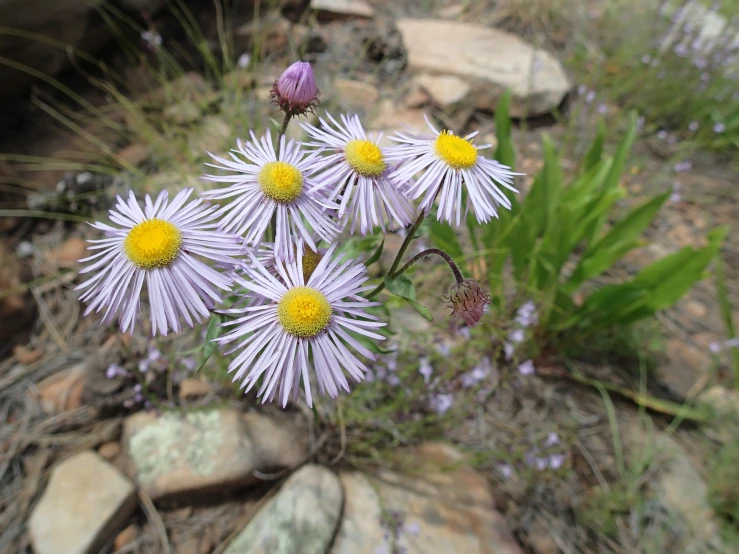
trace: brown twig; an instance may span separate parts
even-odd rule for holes
[[[166,529],[162,519],[148,494],[140,488],[138,494],[142,507],[148,518],[155,528],[159,537],[162,547],[162,554],[170,554],[171,551]]]

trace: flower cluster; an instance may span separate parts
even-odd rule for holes
[[[179,192],[170,203],[166,190],[153,199],[147,194],[142,208],[132,192],[109,212],[113,225],[98,222],[91,225],[105,234],[104,239],[92,240],[83,272],[93,275],[78,287],[89,304],[86,313],[102,311],[105,324],[116,318],[122,331],[132,332],[139,318],[143,292],[148,298],[152,334],[166,335],[205,320],[228,297],[230,306],[223,310],[225,333],[216,340],[236,354],[228,369],[247,391],[255,387],[263,401],[278,398],[283,405],[303,387],[307,404],[312,405],[310,376],[314,374],[319,392],[335,397],[340,389],[349,390],[347,375],[357,382],[364,380],[369,368],[355,354],[374,361],[366,342],[385,338],[377,331],[386,324],[368,311],[379,304],[362,295],[369,289],[366,266],[337,252],[337,238],[341,232],[368,234],[376,229],[405,228],[427,216],[438,199],[437,219],[459,226],[462,212],[470,209],[481,224],[497,216],[498,207],[511,207],[503,188],[514,191],[512,170],[480,154],[489,145],[475,146],[472,135],[461,137],[445,130],[418,136],[404,132],[391,137],[398,145],[382,148],[378,138],[367,134],[357,116],[326,117],[318,125],[302,124],[311,142],[287,140],[283,132],[290,119],[314,108],[319,94],[310,65],[298,61],[277,80],[272,93],[286,118],[275,144],[270,131],[238,143],[225,157],[210,154],[214,171],[203,176],[204,181],[223,186],[204,191],[194,200],[192,188]],[[479,320],[488,298],[474,281],[465,281],[450,293],[455,313],[471,326]]]

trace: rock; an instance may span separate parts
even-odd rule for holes
[[[339,79],[335,81],[335,87],[340,103],[351,110],[365,112],[374,107],[379,99],[379,91],[372,85],[364,82],[352,80]]]
[[[268,502],[226,548],[225,554],[325,554],[331,544],[341,513],[343,494],[342,487],[334,473],[322,466],[306,465],[293,474],[285,483],[275,497]]]
[[[157,89],[146,92],[139,97],[141,101],[158,104],[162,104],[170,102],[195,101],[212,96],[214,90],[210,84],[197,72],[191,71],[167,83],[163,86]]]
[[[418,89],[409,93],[404,99],[403,103],[406,108],[413,109],[420,108],[428,104],[430,98],[428,94],[422,90]]]
[[[289,37],[292,35],[291,30],[291,22],[281,15],[280,10],[275,10],[270,12],[260,19],[258,26],[253,22],[249,22],[242,25],[237,28],[234,33],[234,47],[237,52],[252,52],[255,44],[255,32],[258,39],[263,53],[271,53],[278,52],[286,48],[289,44]]]
[[[0,298],[0,344],[9,344],[12,337],[29,323],[34,312],[29,296],[24,290]],[[24,280],[22,275],[21,267],[10,250],[0,238],[0,290],[5,291],[12,289],[19,289],[22,285]]]
[[[202,126],[191,135],[188,139],[188,146],[193,156],[202,157],[207,156],[207,152],[216,153],[220,153],[225,149],[227,149],[232,138],[232,129],[227,122],[217,116],[206,116],[203,120]]]
[[[258,462],[258,467],[263,470],[294,467],[303,462],[308,454],[307,431],[296,425],[291,418],[284,416],[267,416],[254,412],[243,415],[243,420],[254,445],[254,449]]]
[[[671,521],[675,521],[677,533],[685,538],[684,552],[725,552],[721,545],[718,523],[714,511],[709,505],[707,496],[708,488],[699,471],[694,468],[687,453],[671,436],[652,427],[647,428],[642,422],[629,418],[622,425],[624,445],[629,456],[643,463],[645,455],[657,457],[650,464],[652,470],[650,474],[649,485],[656,500],[667,508]]]
[[[362,0],[310,0],[310,8],[317,12],[317,18],[321,21],[329,21],[351,17],[370,18],[374,17],[374,9],[368,4]]]
[[[43,411],[48,414],[53,414],[80,408],[86,373],[86,366],[83,362],[49,376],[38,383],[35,392],[32,388],[30,394],[37,398]]]
[[[696,300],[689,300],[684,303],[684,310],[688,316],[697,320],[704,318],[708,313],[708,309],[706,305],[700,301]]]
[[[121,448],[120,443],[114,441],[110,441],[101,445],[98,450],[98,454],[107,460],[110,461],[114,460],[121,452]]]
[[[437,76],[425,74],[419,77],[418,80],[421,89],[426,91],[436,105],[442,109],[447,108],[464,100],[470,92],[471,88],[468,83],[458,77],[451,75],[443,76],[445,75]]]
[[[376,132],[383,131],[384,135],[380,146],[388,146],[398,144],[386,138],[397,130],[408,132],[423,132],[428,130],[428,126],[424,117],[426,113],[422,110],[406,109],[400,108],[391,99],[381,102],[379,109],[379,113],[368,127],[372,131]]]
[[[464,465],[462,455],[445,445],[427,444],[401,454],[409,464],[414,456],[421,466],[416,468],[423,478],[385,471],[376,478],[357,472],[349,472],[339,475],[346,496],[343,518],[330,554],[374,554],[381,551],[391,552],[389,537],[394,535],[396,550],[404,549],[409,554],[446,554],[452,552],[471,554],[523,554],[510,533],[502,516],[494,510],[492,497],[488,485],[483,477]],[[450,464],[458,468],[441,477]],[[387,521],[388,514],[394,517],[393,525]]]
[[[114,541],[114,547],[115,551],[121,550],[123,548],[134,541],[138,536],[138,530],[136,526],[132,524],[127,527],[117,535]]]
[[[186,100],[178,103],[166,106],[162,113],[163,118],[168,122],[181,125],[193,123],[200,119],[201,115],[201,111],[197,104],[191,101]]]
[[[445,6],[438,11],[437,14],[440,17],[444,19],[455,19],[459,17],[466,9],[466,5],[462,3],[458,4],[453,4]]]
[[[30,516],[29,527],[31,541],[37,554],[89,554],[100,551],[104,544],[121,528],[136,508],[137,504],[134,485],[115,468],[92,451],[84,451],[64,460],[52,470],[48,485]]]
[[[36,362],[43,357],[44,352],[39,349],[30,348],[18,345],[13,348],[13,353],[20,364],[29,365]]]
[[[136,167],[148,160],[151,154],[150,147],[145,144],[135,143],[127,146],[117,152],[116,157],[117,161],[123,165],[128,165]]]
[[[206,396],[210,390],[210,385],[206,382],[199,379],[186,378],[180,383],[179,394],[179,398],[182,400],[190,400]]]
[[[711,366],[711,359],[709,353],[698,348],[680,339],[672,339],[667,343],[666,353],[669,361],[661,365],[659,371],[660,379],[672,390],[682,396],[688,396],[698,381],[707,374]]]
[[[530,116],[545,114],[558,106],[572,86],[560,63],[548,52],[536,49],[515,35],[502,31],[478,25],[431,19],[399,19],[397,25],[408,53],[408,67],[413,70],[445,75],[452,75],[465,79],[471,87],[470,102],[474,107],[485,110],[494,110],[500,97],[508,89],[512,90],[511,115],[515,117]]]
[[[129,472],[153,500],[166,500],[201,494],[215,493],[258,482],[255,471],[267,472],[293,465],[296,459],[304,459],[306,452],[305,442],[289,420],[282,423],[283,430],[275,423],[269,424],[270,417],[257,414],[243,421],[240,412],[233,410],[209,410],[182,414],[170,412],[158,416],[152,413],[138,412],[125,420],[122,440],[129,460]],[[265,429],[272,434],[264,437]]]
[[[49,253],[49,260],[60,267],[75,267],[80,259],[86,257],[87,247],[86,241],[80,237],[71,237]]]

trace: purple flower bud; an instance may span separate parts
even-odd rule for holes
[[[708,348],[712,353],[716,354],[720,353],[722,349],[722,345],[720,343],[716,342],[711,342],[713,343],[710,343]]]
[[[486,306],[490,301],[490,296],[484,293],[477,282],[472,279],[466,279],[459,283],[455,283],[449,290],[448,297],[450,302],[449,306],[452,310],[452,317],[461,317],[466,324],[471,327],[476,325],[480,320],[484,312]]]
[[[106,374],[106,379],[112,379],[119,376],[127,376],[127,371],[117,364],[114,363],[107,367]]]
[[[725,132],[726,128],[725,124],[720,122],[716,123],[713,127],[713,131],[718,134]]]
[[[507,464],[500,464],[498,467],[499,471],[500,471],[502,476],[507,479],[511,478],[513,474],[513,469],[511,465]]]
[[[298,61],[288,67],[274,84],[271,93],[272,102],[278,105],[280,109],[291,116],[302,115],[313,110],[317,105],[320,92],[317,87],[314,73],[309,63]]]
[[[519,343],[523,341],[525,336],[524,331],[521,329],[516,329],[510,333],[508,338],[511,343],[515,344]]]
[[[558,434],[554,432],[550,432],[546,439],[544,443],[546,447],[550,447],[556,445],[560,443],[560,440]]]
[[[589,91],[586,96],[585,98],[585,102],[589,104],[593,102],[595,98],[595,92],[593,91]]]

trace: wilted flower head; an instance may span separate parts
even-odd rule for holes
[[[271,91],[271,101],[287,114],[292,116],[305,114],[307,112],[312,112],[318,103],[319,90],[316,84],[315,76],[309,63],[298,61],[287,68],[275,82]]]
[[[454,284],[449,290],[449,307],[452,308],[452,317],[461,317],[468,326],[474,326],[479,322],[484,312],[485,307],[490,301],[490,296],[483,292],[478,283],[472,279],[466,279],[462,281]]]

